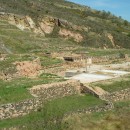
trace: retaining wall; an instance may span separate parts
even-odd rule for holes
[[[4,104],[0,106],[0,120],[5,119],[12,118],[25,115],[33,111],[37,111],[38,108],[43,105],[44,101],[46,100],[50,100],[56,98],[72,95],[80,93],[80,82],[73,80],[69,80],[71,81],[64,81],[64,82],[48,84],[35,86],[31,89],[30,88],[30,93],[35,96],[37,96],[33,99],[29,99],[24,101],[22,101],[18,103],[14,103]]]
[[[30,89],[29,90],[32,95],[36,97],[39,97],[45,99],[53,99],[55,98],[67,96],[75,94],[79,94],[80,92],[80,82],[75,80],[69,80],[67,81],[57,83],[47,84],[46,84],[35,86]]]
[[[130,100],[130,88],[126,89],[114,92],[107,95],[105,95],[105,98],[109,100],[110,101],[116,102],[117,101]]]
[[[108,111],[113,109],[113,105],[110,103],[105,103],[102,105],[93,107],[81,109],[79,109],[75,111],[70,112],[65,114],[64,117],[67,117],[71,115],[78,114],[87,113],[87,114],[95,112],[99,112]],[[20,126],[20,128],[18,127],[4,128],[1,130],[19,130],[27,128],[24,126]]]
[[[0,106],[0,120],[5,119],[12,118],[25,115],[31,112],[32,111],[36,111],[38,107],[40,107],[42,104],[42,100],[41,100],[38,98],[33,98],[35,99],[30,99],[23,101],[22,101],[18,103],[13,103],[5,104]]]
[[[87,113],[87,114],[95,112],[102,112],[112,110],[114,107],[112,103],[111,102],[107,102],[102,105],[88,108],[80,109],[77,110],[69,113],[67,113],[66,112],[65,117],[75,114],[78,114]]]

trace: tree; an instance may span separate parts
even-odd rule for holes
[[[128,26],[128,21],[126,20],[124,20],[124,25],[127,26]]]

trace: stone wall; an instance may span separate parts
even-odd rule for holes
[[[0,106],[0,120],[11,118],[12,118],[25,115],[33,111],[37,111],[38,108],[43,105],[44,101],[56,98],[67,96],[75,94],[78,94],[80,91],[80,82],[74,80],[70,80],[68,81],[64,81],[64,82],[48,84],[35,86],[31,89],[30,88],[30,93],[35,97],[34,99],[30,99],[16,103],[4,104]],[[40,98],[37,98],[38,97]]]
[[[110,101],[116,102],[117,101],[130,100],[130,88],[126,89],[114,92],[107,95],[105,95],[105,98],[109,100]]]
[[[95,112],[102,112],[112,110],[114,107],[112,103],[111,102],[107,102],[102,105],[93,107],[92,107],[81,109],[75,110],[77,111],[70,112],[65,114],[65,117],[75,114],[79,114],[86,113],[87,114]]]
[[[104,103],[103,105],[92,107],[81,109],[79,109],[75,111],[69,112],[64,115],[64,118],[68,118],[66,117],[76,114],[80,114],[84,113],[89,114],[95,112],[101,112],[108,111],[113,109],[113,105],[110,103],[106,103],[108,102]],[[19,126],[21,127],[16,127],[4,128],[1,130],[19,130],[27,128],[24,126]]]
[[[87,85],[81,84],[81,92],[84,93],[88,93],[96,97],[100,98],[100,96],[104,95],[108,95],[109,93],[101,88],[96,86],[95,87],[91,87]]]
[[[67,96],[80,93],[84,87],[78,81],[74,80],[70,80],[68,81],[64,81],[64,82],[48,84],[35,86],[29,90],[32,95],[37,97],[33,98],[35,99],[30,99],[16,103],[5,104],[0,106],[0,120],[11,118],[12,118],[25,115],[33,111],[37,111],[40,106],[42,106],[45,100],[48,100],[61,97]],[[113,104],[112,102],[125,100],[129,100],[130,98],[130,88],[126,89],[108,94],[101,96],[98,97],[107,102],[103,104],[103,105],[90,108],[80,109],[74,112],[73,112],[69,114],[78,113],[87,113],[105,111],[110,110],[114,108]],[[95,95],[94,93],[93,95]]]
[[[33,98],[35,99],[29,99],[24,101],[18,102],[20,103],[15,103],[5,104],[0,106],[0,120],[5,119],[12,118],[25,115],[31,112],[32,111],[36,111],[38,107],[40,107],[42,104],[42,100],[37,98]]]
[[[53,99],[55,98],[67,96],[80,93],[80,82],[75,80],[70,80],[66,81],[57,83],[47,84],[39,85],[35,86],[30,89],[29,90],[32,95],[36,97],[40,97],[44,99],[44,100],[47,99]]]

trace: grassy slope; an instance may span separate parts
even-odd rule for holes
[[[85,46],[97,47],[101,47],[105,45],[103,44],[109,45],[107,46],[112,47],[112,44],[111,44],[109,39],[105,35],[105,33],[111,33],[114,37],[115,44],[126,48],[130,48],[130,38],[128,34],[130,33],[130,25],[129,23],[125,25],[123,20],[118,18],[107,12],[104,12],[96,11],[86,7],[87,8],[72,3],[66,2],[62,0],[49,0],[51,1],[43,0],[39,1],[29,0],[12,0],[8,1],[0,0],[2,7],[1,11],[14,13],[22,15],[30,15],[37,23],[37,17],[41,17],[45,15],[47,15],[57,17],[68,21],[73,23],[74,24],[92,28],[87,32],[80,32],[84,37],[84,42],[81,44]],[[25,39],[26,42],[28,46],[23,46],[19,43],[20,48],[19,51],[21,51],[21,49],[26,51],[27,49],[30,50],[35,48],[40,49],[41,45],[44,41],[36,39],[33,42],[33,38],[29,38],[28,34],[25,33]],[[56,37],[58,41],[55,41],[58,43],[60,40],[56,33],[55,36]],[[16,42],[21,40],[21,38],[16,39],[11,42]],[[69,42],[73,42],[69,40],[64,43],[61,44],[66,44]],[[126,34],[122,34],[122,32],[126,32]],[[10,34],[9,32],[5,32],[3,33],[8,33]],[[25,41],[21,41],[22,44]],[[54,42],[50,42],[52,46],[52,44]],[[18,34],[22,35],[19,32],[18,33]],[[29,44],[32,42],[34,44]],[[52,35],[49,37],[52,38]],[[28,38],[26,38],[27,35]]]
[[[9,81],[1,81],[0,79],[0,104],[8,103],[17,102],[25,99],[32,98],[32,97],[28,91],[27,88],[29,88],[35,85],[44,84],[52,83],[54,82],[63,81],[63,79],[62,78],[55,75],[49,74],[43,74],[37,78],[29,79],[31,78],[20,78]]]
[[[61,38],[48,38],[42,37],[37,35],[37,36],[33,33],[26,31],[22,31],[17,28],[14,26],[9,24],[5,21],[0,21],[0,52],[3,53],[10,53],[8,54],[17,53],[29,53],[46,52],[54,52],[61,51],[66,47],[72,46],[75,47],[76,45],[71,41],[65,42],[67,41]],[[62,44],[61,42],[62,40]]]
[[[113,92],[118,91],[125,89],[130,88],[130,75],[126,75],[128,76],[123,76],[123,77],[111,80],[107,81],[105,81],[98,83],[100,82],[94,83],[92,83],[92,86],[98,86],[109,92]]]
[[[13,53],[30,53],[53,52],[66,51],[67,47],[73,47],[68,51],[79,52],[82,50],[90,52],[89,56],[101,56],[119,53],[120,52],[126,53],[130,54],[130,51],[126,49],[120,50],[92,50],[85,47],[89,46],[94,47],[100,47],[105,44],[108,44],[109,47],[112,47],[110,42],[105,36],[104,32],[111,33],[114,37],[115,43],[122,46],[126,48],[130,48],[130,39],[129,35],[130,31],[130,25],[124,25],[124,21],[114,16],[106,14],[105,15],[98,11],[94,11],[71,3],[65,2],[62,0],[43,0],[39,1],[29,0],[0,0],[0,5],[3,9],[0,8],[0,11],[9,12],[22,15],[30,15],[37,23],[37,16],[41,17],[45,15],[48,15],[56,17],[67,20],[72,23],[78,25],[83,25],[92,29],[88,32],[80,32],[84,36],[85,40],[82,44],[83,46],[75,44],[74,40],[65,40],[59,37],[55,34],[46,37],[36,36],[34,34],[27,31],[21,31],[14,26],[10,25],[5,21],[0,21],[0,52],[12,54]],[[129,117],[126,116],[130,114],[128,111],[127,106],[128,102],[122,103],[117,104],[117,109],[109,113],[100,113],[88,116],[89,115],[84,115],[80,117],[73,118],[69,120],[64,124],[61,123],[64,113],[68,112],[73,111],[82,107],[95,106],[103,103],[99,100],[93,97],[89,96],[81,97],[83,96],[74,96],[61,99],[57,99],[53,101],[46,104],[44,108],[37,113],[33,113],[24,117],[11,120],[0,121],[0,127],[9,127],[19,125],[27,125],[29,130],[34,129],[54,129],[56,130],[62,127],[69,130],[83,129],[87,127],[93,128],[90,130],[96,130],[99,126],[99,129],[104,129],[108,130],[110,125],[117,125],[109,128],[115,130],[118,128],[122,130],[122,124],[125,123],[124,129],[129,127],[128,121]],[[53,82],[61,80],[56,77],[51,77],[45,74],[42,75],[42,76],[36,79],[21,78],[8,82],[0,81],[0,104],[12,102],[16,102],[23,99],[32,98],[30,94],[28,93],[26,88],[39,84]],[[0,62],[0,70],[11,73],[16,72],[15,68],[12,64],[14,61],[31,60],[30,57],[26,56],[21,58],[13,55],[11,55],[6,61]],[[130,83],[127,81],[122,81],[107,85],[98,85],[109,91],[114,91],[122,89],[127,88]],[[55,59],[49,59],[45,57],[41,58],[42,62],[42,65],[45,66],[51,65],[57,63],[61,63]],[[121,114],[123,111],[127,111],[123,115]],[[126,32],[127,34],[122,34],[122,32]],[[126,108],[121,107],[126,105]],[[121,119],[118,118],[118,114]],[[95,121],[99,119],[99,122]],[[113,89],[113,85],[115,86]],[[94,18],[94,20],[91,19]]]
[[[65,125],[64,130],[87,130],[85,129],[90,130],[129,130],[130,128],[129,119],[130,121],[130,110],[129,112],[130,101],[126,101],[122,102],[119,102],[115,103],[115,109],[111,111],[107,112],[94,113],[89,115],[85,114],[70,116],[69,118],[65,119],[64,120],[63,125]]]

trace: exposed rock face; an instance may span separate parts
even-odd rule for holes
[[[88,32],[90,29],[90,27],[78,26],[71,23],[65,20],[49,16],[47,16],[40,18],[37,19],[38,23],[36,24],[30,16],[22,16],[9,13],[7,13],[1,12],[0,15],[0,19],[2,19],[7,20],[10,24],[14,25],[20,29],[23,30],[28,30],[34,32],[36,34],[40,35],[45,36],[45,34],[51,34],[53,31],[55,26],[61,28],[59,32],[59,35],[64,37],[68,39],[68,38],[72,38],[75,39],[73,40],[77,42],[81,42],[83,41],[83,37],[80,33],[69,31],[71,30],[64,29],[60,27],[69,28],[70,28],[76,31],[83,31]]]
[[[41,65],[39,59],[37,59],[33,61],[29,61],[17,62],[13,63],[16,65],[16,70],[17,68],[18,73],[20,76],[35,77],[39,74],[39,70],[41,69]]]
[[[37,28],[34,22],[31,18],[32,17],[26,16],[22,18],[21,19],[12,15],[13,16],[9,17],[9,23],[10,23],[17,26],[19,29],[24,30],[28,30],[32,31],[37,34],[39,34],[43,36],[44,36],[44,34],[40,28],[38,26]]]
[[[69,38],[73,38],[74,40],[74,41],[78,42],[82,42],[83,40],[83,36],[81,34],[73,32],[69,30],[61,28],[59,32],[59,36],[60,35],[68,39]]]
[[[112,35],[113,34],[108,33],[107,36],[111,42],[113,47],[115,47],[114,39]]]
[[[0,19],[2,19],[7,20],[10,24],[14,25],[20,29],[21,30],[28,30],[33,32],[37,34],[39,34],[43,36],[44,36],[44,32],[39,28],[41,27],[37,27],[35,23],[31,17],[27,16],[22,16],[9,13],[0,13]]]
[[[43,18],[39,23],[40,26],[42,30],[43,31],[47,34],[48,34],[52,33],[55,25],[55,19],[51,17],[45,17],[47,18]]]

